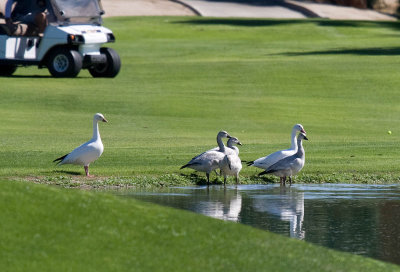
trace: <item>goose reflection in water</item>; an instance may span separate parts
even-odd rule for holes
[[[219,219],[231,221],[236,222],[240,221],[239,217],[242,207],[242,196],[237,190],[233,191],[224,192],[224,198],[222,202],[219,194],[214,196],[219,198],[215,200],[212,193],[209,195],[209,199],[200,201],[195,207],[195,211],[204,215]]]
[[[289,222],[290,226],[290,237],[296,238],[301,240],[305,238],[305,230],[303,229],[304,215],[304,193],[295,191],[291,191],[287,192],[284,188],[279,194],[270,195],[255,195],[253,203],[254,209],[260,212],[265,212],[273,215],[279,217],[280,220],[284,221]]]

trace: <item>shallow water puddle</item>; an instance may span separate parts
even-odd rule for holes
[[[216,218],[238,222],[280,234],[310,242],[327,247],[400,264],[400,234],[398,230],[400,225],[400,185],[356,185],[340,184],[308,185],[297,184],[286,188],[273,184],[271,185],[257,185],[221,186],[181,187],[158,190],[136,191],[119,191],[118,194],[177,208],[185,209]]]

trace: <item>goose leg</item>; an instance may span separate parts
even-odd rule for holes
[[[207,181],[207,185],[209,185],[209,178],[210,174],[208,173],[206,173]]]
[[[85,172],[87,177],[90,177],[89,172],[89,166],[84,166]]]
[[[287,185],[286,184],[286,176],[282,178],[283,180],[283,186]]]
[[[292,179],[290,175],[289,177],[290,187],[292,184]]]
[[[239,184],[239,175],[237,173],[236,178],[236,184]]]

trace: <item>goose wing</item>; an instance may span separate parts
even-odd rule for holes
[[[64,158],[59,164],[72,164],[87,165],[94,161],[100,157],[103,151],[103,147],[102,143],[97,141],[95,142],[90,141],[88,142],[83,144],[75,149],[67,155]]]
[[[275,152],[265,157],[260,158],[254,161],[252,165],[256,167],[264,169],[268,169],[269,167],[282,160],[295,154],[296,152],[296,150],[288,149],[287,150],[283,150]]]

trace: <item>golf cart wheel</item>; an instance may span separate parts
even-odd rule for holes
[[[16,71],[17,67],[16,65],[8,64],[6,64],[2,65],[4,64],[0,65],[0,76],[10,76]]]
[[[75,77],[80,71],[82,67],[82,58],[81,54],[77,51],[66,48],[57,48],[51,54],[48,61],[48,69],[52,76],[57,77]]]
[[[121,65],[121,61],[119,56],[117,52],[114,50],[110,48],[101,48],[99,53],[106,55],[107,62],[106,63],[98,64],[88,69],[90,73],[93,77],[114,77],[119,73]]]

